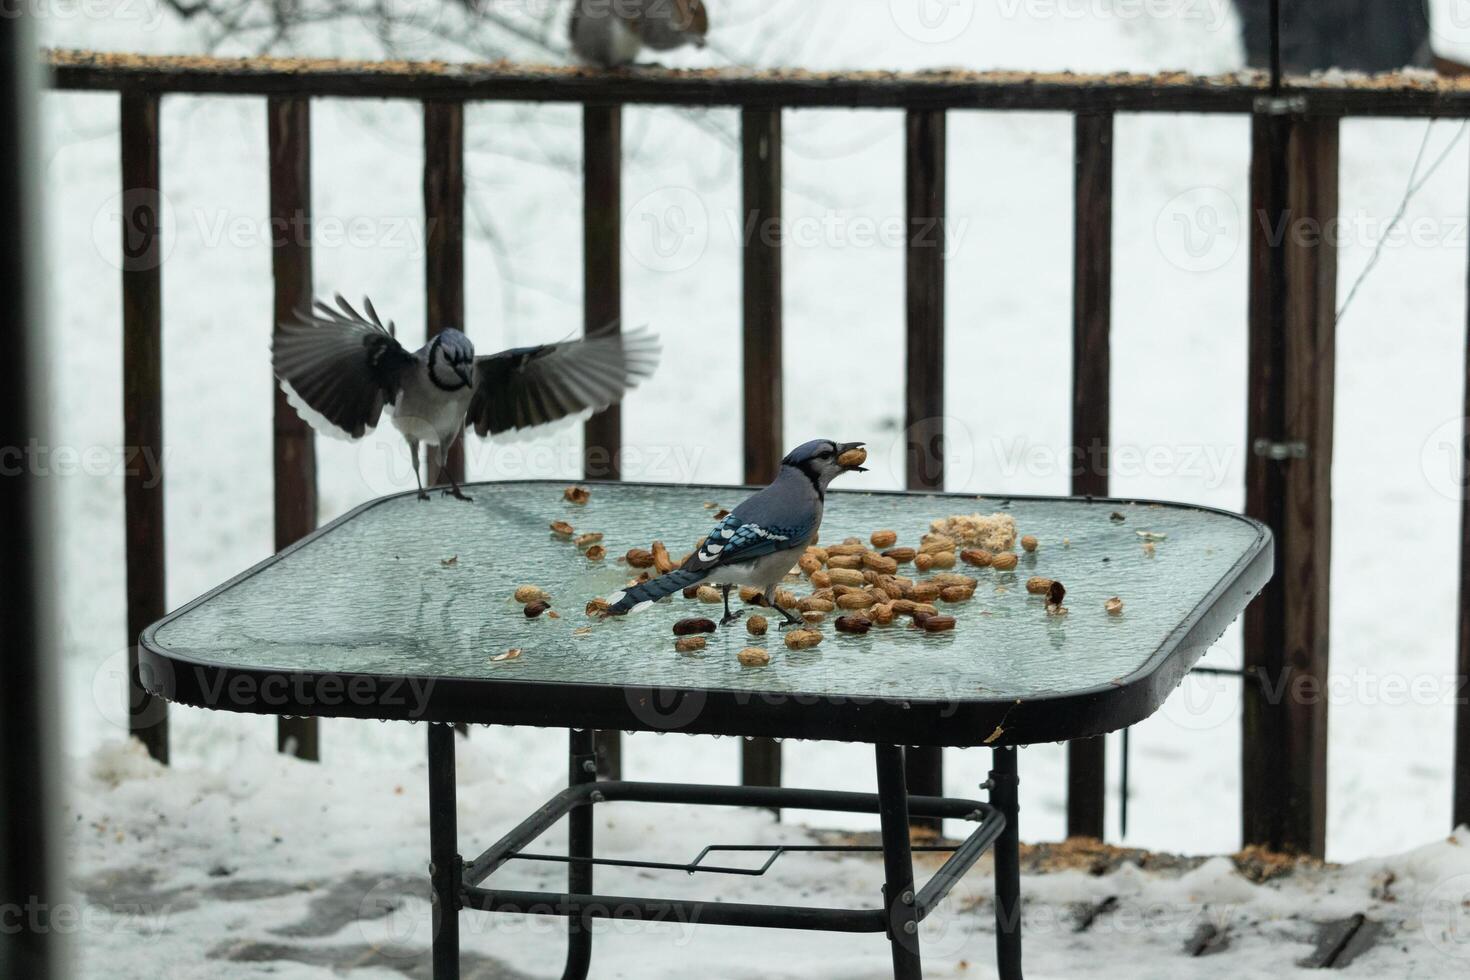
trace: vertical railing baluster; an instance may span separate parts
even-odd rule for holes
[[[607,328],[621,329],[622,114],[620,105],[587,105],[583,109],[584,196],[584,333]],[[587,420],[584,431],[584,475],[590,479],[621,479],[619,460],[621,445],[621,409],[616,404]],[[599,775],[609,779],[621,778],[621,739],[618,731],[597,732],[596,745]]]
[[[144,692],[140,684],[137,642],[142,631],[166,612],[163,459],[162,352],[162,273],[163,249],[161,220],[159,99],[156,94],[128,92],[120,100],[123,353],[122,374],[124,442],[129,459],[124,476],[130,729],[157,761],[168,762],[168,716],[166,703]]]
[[[273,230],[272,261],[274,284],[274,318],[272,329],[311,305],[313,290],[310,128],[310,101],[305,98],[271,97],[267,105],[271,226]],[[281,388],[275,386],[273,431],[275,547],[279,552],[315,529],[318,516],[315,445],[313,430],[289,404]],[[320,760],[319,721],[313,718],[279,718],[277,724],[278,750],[309,760]]]
[[[766,484],[775,477],[783,451],[782,348],[782,117],[780,109],[746,109],[742,112],[743,322],[742,358],[744,478],[748,484]],[[770,739],[756,739],[742,744],[742,782],[747,785],[780,786],[782,773],[781,745]]]
[[[1461,467],[1460,478],[1462,505],[1460,533],[1460,552],[1458,630],[1457,699],[1452,817],[1452,827],[1470,825],[1470,344],[1467,344],[1467,358],[1464,376],[1464,412],[1459,450]]]
[[[464,246],[464,103],[431,101],[423,104],[424,159],[423,190],[425,241],[426,334],[431,337],[446,328],[465,330]],[[443,459],[437,448],[429,448],[426,471],[441,483],[446,481],[439,475],[441,463],[458,482],[465,479],[464,437],[460,439]]]
[[[1339,120],[1259,115],[1254,118],[1251,175],[1247,512],[1270,526],[1275,536],[1275,576],[1245,614],[1242,827],[1245,843],[1322,857],[1325,848],[1326,794],[1328,630],[1337,256],[1329,235],[1310,235],[1312,229],[1330,228],[1338,216]]]
[[[465,309],[464,252],[465,209],[464,146],[464,103],[429,101],[423,104],[424,161],[422,190],[425,225],[426,337],[432,337],[447,327],[467,331]],[[445,456],[435,447],[428,448],[427,471],[431,479],[443,484],[446,473],[462,484],[466,478],[464,433]],[[467,737],[468,726],[456,725],[456,731]]]
[[[1074,270],[1072,377],[1073,381],[1072,420],[1073,471],[1070,489],[1073,495],[1102,497],[1108,495],[1107,449],[1110,443],[1110,332],[1112,253],[1113,114],[1109,113],[1079,113],[1075,119],[1074,162]],[[1077,740],[1068,744],[1067,793],[1067,835],[1103,838],[1105,822],[1105,738]]]
[[[942,490],[944,486],[945,249],[947,119],[943,110],[908,110],[906,117],[906,392],[905,399],[906,483],[909,490]],[[911,794],[943,796],[942,749],[938,747],[909,748],[906,769]],[[938,831],[942,822],[934,818],[915,818],[913,825]]]

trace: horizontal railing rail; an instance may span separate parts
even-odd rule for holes
[[[1057,110],[1075,115],[1072,456],[1087,463],[1071,484],[1076,495],[1108,493],[1114,124],[1118,112],[1231,113],[1251,115],[1249,337],[1247,512],[1269,524],[1277,538],[1276,577],[1245,617],[1245,665],[1262,682],[1243,691],[1243,824],[1246,842],[1320,854],[1325,846],[1327,699],[1268,692],[1324,688],[1327,678],[1336,271],[1336,248],[1298,236],[1268,234],[1286,215],[1326,223],[1337,214],[1339,123],[1343,117],[1470,117],[1470,79],[1397,72],[1371,77],[1291,78],[1276,92],[1261,72],[1218,76],[935,71],[910,73],[642,69],[613,72],[504,64],[372,63],[280,58],[236,59],[49,51],[43,54],[54,90],[120,92],[123,189],[130,210],[123,223],[124,421],[129,444],[159,450],[162,436],[159,102],[174,93],[268,97],[272,218],[310,227],[310,98],[412,99],[424,107],[424,212],[435,232],[426,243],[426,311],[430,331],[462,321],[464,306],[464,102],[501,100],[583,104],[584,321],[589,330],[621,318],[622,106],[635,104],[738,107],[743,206],[749,227],[781,221],[783,109],[895,109],[905,111],[905,208],[913,234],[905,249],[907,486],[917,489],[943,486],[946,167],[948,110]],[[770,479],[782,450],[782,249],[780,236],[761,235],[743,244],[743,475],[752,484]],[[162,481],[126,483],[128,620],[133,638],[164,611]],[[294,541],[315,525],[315,465],[310,430],[276,397],[275,464],[278,547]],[[1106,780],[1101,739],[1069,747],[1068,833],[1102,837]],[[310,240],[276,245],[274,320],[312,295]],[[623,429],[616,408],[586,423],[587,475],[614,479]],[[158,759],[167,756],[167,712],[130,676],[135,732]],[[1470,823],[1470,704],[1460,701],[1457,718],[1454,820]],[[780,785],[780,746],[757,740],[743,746],[743,779],[751,785]],[[1470,669],[1470,502],[1463,501],[1459,675]],[[941,753],[914,752],[907,766],[912,792],[943,795]],[[309,758],[318,752],[315,720],[282,721],[281,746]],[[597,741],[598,771],[619,778],[618,733],[603,733]]]
[[[609,73],[573,67],[431,62],[360,62],[302,58],[225,58],[139,55],[55,50],[45,52],[54,88],[68,90],[131,90],[158,93],[476,101],[532,101],[610,104],[807,108],[1052,110],[1078,112],[1251,113],[1272,96],[1265,73],[1247,72],[1206,77],[1182,72],[1097,74],[957,71],[824,73],[792,70],[678,70],[654,68]],[[1393,73],[1359,78],[1288,77],[1288,109],[1299,114],[1373,116],[1470,117],[1470,78],[1440,78],[1417,73]]]

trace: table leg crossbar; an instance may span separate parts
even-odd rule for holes
[[[454,824],[453,743],[448,726],[430,726],[431,857],[435,918],[434,980],[458,980],[458,911],[464,907],[490,912],[566,917],[569,921],[569,954],[563,980],[581,980],[590,965],[592,921],[597,918],[845,932],[883,932],[891,941],[895,978],[909,980],[921,977],[917,928],[988,848],[997,841],[1014,843],[1014,809],[1009,822],[1002,803],[1014,808],[1014,788],[1009,799],[1003,763],[991,777],[992,803],[941,797],[907,796],[901,747],[877,745],[878,794],[784,788],[613,781],[597,781],[590,733],[572,732],[570,785],[470,863],[458,856]],[[882,827],[882,845],[709,845],[688,863],[596,858],[593,853],[592,807],[602,802],[639,802],[878,813]],[[866,909],[823,908],[599,895],[592,892],[594,867],[603,866],[710,874],[762,876],[784,853],[870,852],[884,855],[883,907]],[[997,854],[997,896],[998,942],[1003,980],[1019,980],[1019,883],[1000,879],[1018,874],[1018,866]],[[485,888],[482,883],[510,860],[551,861],[568,865],[568,891],[560,893]],[[909,834],[910,816],[957,819],[975,822],[975,829],[958,845],[911,846]],[[527,854],[526,848],[563,817],[570,819],[568,855]],[[915,891],[911,854],[915,850],[951,852],[948,858],[923,887]],[[704,863],[713,852],[766,853],[763,864],[746,868]]]

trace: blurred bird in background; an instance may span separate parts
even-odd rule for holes
[[[738,585],[760,589],[767,605],[784,615],[786,625],[804,625],[804,620],[775,603],[778,585],[819,532],[827,488],[834,478],[847,472],[865,472],[863,442],[841,443],[820,439],[803,444],[784,457],[779,474],[771,484],[737,506],[682,565],[673,572],[608,596],[609,614],[619,615],[640,611],[660,599],[707,580],[719,584],[724,593],[725,613],[722,623],[727,625],[740,617],[729,609],[729,592]]]
[[[659,51],[673,50],[688,45],[703,47],[708,33],[708,15],[702,0],[575,0],[569,26],[569,34],[573,50],[585,62],[604,67],[621,67],[633,63],[643,48]]]
[[[575,415],[590,414],[615,403],[655,370],[659,356],[658,337],[644,330],[622,335],[612,327],[573,341],[518,348],[478,358],[468,337],[457,329],[444,329],[413,353],[398,343],[393,322],[384,323],[370,301],[364,298],[364,316],[338,294],[335,308],[320,301],[293,321],[280,324],[273,346],[273,369],[291,405],[318,433],[355,441],[375,429],[385,408],[408,444],[420,499],[429,499],[420,471],[419,444],[438,446],[442,460],[467,424],[481,437],[535,427]],[[450,473],[451,487],[443,492],[469,501]]]

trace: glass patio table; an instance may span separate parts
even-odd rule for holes
[[[568,978],[586,976],[594,918],[612,915],[718,924],[887,933],[900,980],[921,976],[917,925],[991,844],[996,844],[997,939],[1002,978],[1021,977],[1015,746],[1101,735],[1148,718],[1271,577],[1271,534],[1255,520],[1200,507],[1134,501],[829,491],[821,540],[830,543],[888,528],[913,545],[935,519],[957,514],[1005,512],[1040,543],[1012,572],[960,566],[979,581],[973,600],[943,608],[959,621],[951,632],[929,633],[899,621],[858,636],[824,630],[823,643],[810,650],[787,650],[777,629],[755,638],[738,622],[711,635],[704,650],[676,653],[671,624],[720,609],[676,597],[633,617],[599,620],[583,611],[589,600],[616,591],[634,574],[619,558],[660,538],[677,557],[711,529],[718,508],[732,507],[749,492],[741,488],[592,483],[585,505],[564,499],[564,482],[530,481],[478,484],[471,503],[403,494],[367,503],[149,627],[140,640],[139,677],[150,694],[205,708],[296,716],[377,718],[428,721],[432,875],[435,901],[434,978],[458,978],[458,915],[463,908],[569,918]],[[881,907],[856,910],[657,900],[592,894],[594,866],[612,864],[713,874],[750,873],[700,858],[690,864],[608,861],[593,854],[591,806],[613,800],[878,812],[886,876]],[[853,741],[875,744],[877,795],[770,787],[638,783],[598,778],[591,732],[596,729]],[[459,857],[454,804],[454,723],[551,726],[571,732],[569,787],[472,862]],[[987,802],[907,794],[903,746],[989,747],[995,752]],[[521,893],[483,887],[487,877],[563,816],[570,818],[567,893]],[[908,818],[961,818],[977,825],[927,884],[915,891]],[[1065,583],[1067,614],[1051,612],[1024,587],[1033,574]],[[557,520],[602,535],[607,557],[597,561],[548,526]],[[548,592],[551,612],[529,619],[513,593],[526,584]],[[743,667],[736,653],[760,645],[772,655],[767,667]],[[1103,608],[1115,596],[1124,602],[1121,616]],[[766,868],[789,848],[770,850]]]

